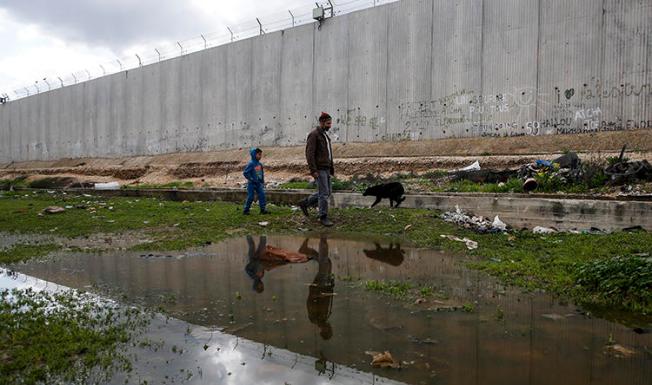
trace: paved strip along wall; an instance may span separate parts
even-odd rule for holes
[[[276,146],[301,144],[320,111],[329,111],[335,118],[333,138],[342,142],[363,142],[487,136],[556,135],[652,128],[652,3],[647,0],[406,0],[336,17],[325,21],[319,28],[316,23],[267,34],[17,100],[0,106],[0,162],[84,157],[140,155],[243,147],[253,145]]]

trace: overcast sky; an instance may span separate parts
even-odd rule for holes
[[[255,16],[264,20],[276,20],[287,15],[287,9],[310,11],[315,2],[308,0],[146,0],[0,0],[0,94],[6,92],[13,98],[13,90],[23,86],[30,85],[46,76],[52,81],[52,76],[67,76],[72,72],[90,68],[98,69],[98,65],[145,51],[149,53],[155,48],[180,40],[184,40],[208,33],[228,33],[226,26],[255,22]]]

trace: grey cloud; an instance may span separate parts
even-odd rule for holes
[[[55,2],[51,0],[7,0],[0,2],[0,6],[16,19],[23,22],[36,24],[60,37],[90,44],[103,45],[118,50],[131,44],[145,43],[159,39],[183,39],[214,30],[220,25],[219,20],[212,20],[186,1],[136,0],[60,0]]]

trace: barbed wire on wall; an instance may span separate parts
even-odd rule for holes
[[[316,2],[314,7],[304,7],[280,12],[262,17],[255,17],[250,21],[224,27],[226,31],[207,33],[190,39],[175,41],[163,46],[153,48],[145,52],[139,52],[129,56],[119,58],[91,67],[65,74],[51,75],[40,78],[32,84],[16,89],[9,93],[0,92],[0,102],[4,103],[59,88],[84,82],[96,78],[121,72],[211,48],[270,32],[281,30],[315,22],[312,11],[316,7],[324,8],[332,6],[332,17],[380,5],[396,2],[397,0],[362,0],[336,1],[332,0],[324,2]]]

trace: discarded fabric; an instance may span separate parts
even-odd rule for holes
[[[443,238],[445,238],[454,241],[462,242],[466,244],[467,249],[472,250],[479,248],[478,247],[478,243],[465,237],[466,238],[461,238],[451,235],[439,235]]]
[[[557,230],[553,228],[549,228],[540,226],[537,226],[532,229],[533,233],[538,234],[545,234],[556,233],[557,231]]]
[[[388,368],[386,367],[395,368],[400,368],[400,363],[394,359],[389,351],[385,351],[384,353],[370,351],[366,351],[365,353],[372,356],[372,360],[371,365],[374,367]]]
[[[49,214],[55,214],[65,212],[65,210],[63,207],[57,206],[50,206],[43,209],[43,211],[44,213]]]
[[[479,161],[476,161],[470,165],[460,169],[456,170],[457,171],[472,171],[479,170],[481,169]]]

